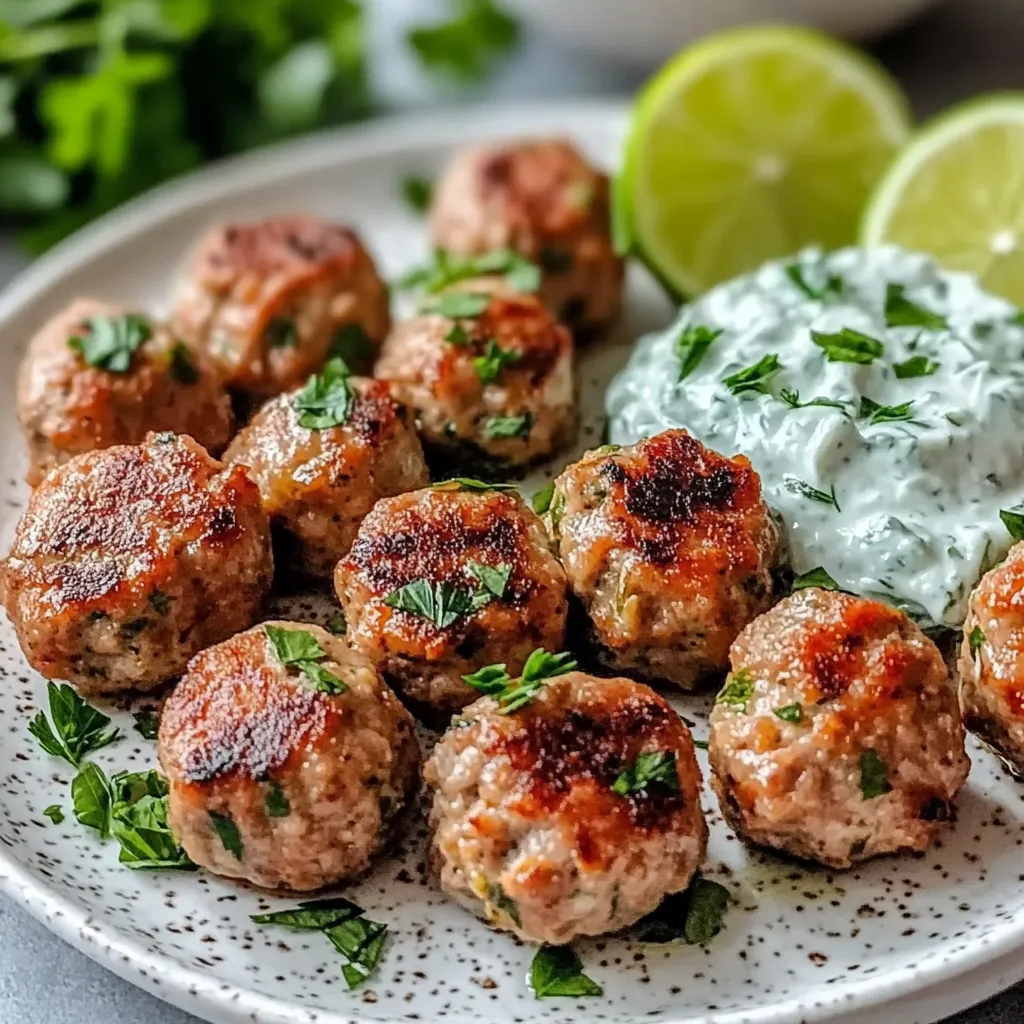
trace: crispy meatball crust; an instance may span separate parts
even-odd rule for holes
[[[623,678],[601,679],[575,672],[550,680],[526,707],[504,716],[493,698],[484,697],[469,707],[438,743],[424,769],[431,800],[432,864],[446,893],[493,924],[531,942],[567,943],[577,936],[601,934],[626,927],[654,909],[666,895],[686,889],[705,855],[707,832],[700,804],[701,779],[689,731],[669,705],[647,686]],[[677,789],[655,786],[622,796],[611,789],[619,775],[643,753],[674,753]]]
[[[959,700],[966,727],[998,754],[1014,774],[1024,777],[1024,597],[1024,542],[1014,545],[1003,563],[985,574],[970,598],[959,660]]]
[[[334,586],[345,611],[348,641],[378,665],[386,680],[424,713],[445,714],[462,707],[478,696],[460,677],[493,663],[506,663],[510,673],[518,673],[531,652],[538,647],[559,651],[564,639],[567,598],[566,578],[552,551],[542,523],[514,492],[472,492],[439,486],[379,501],[362,523],[349,555],[338,564]],[[424,616],[387,605],[388,596],[415,581],[468,594],[480,590],[481,584],[471,571],[472,562],[509,572],[503,595],[461,615],[443,626]]]
[[[152,435],[140,446],[117,446],[80,455],[53,471],[32,494],[3,567],[3,599],[28,663],[46,677],[69,680],[83,695],[150,689],[181,673],[192,655],[255,621],[273,574],[269,524],[256,487],[242,467],[224,467],[187,436]]]
[[[313,890],[361,874],[390,835],[419,783],[419,750],[411,717],[366,659],[318,626],[277,621],[268,625],[312,633],[327,657],[319,663],[347,685],[347,692],[336,695],[315,691],[299,670],[281,664],[262,624],[197,654],[164,707],[158,738],[158,755],[170,785],[168,812],[169,826],[192,860],[218,874],[247,880],[262,887]],[[237,829],[237,856],[221,838],[225,827]]]
[[[294,404],[295,392],[270,400],[237,436],[224,457],[227,462],[245,464],[260,490],[264,506],[285,541],[280,550],[305,575],[330,579],[339,560],[349,551],[359,524],[378,499],[427,486],[430,479],[410,412],[394,400],[388,382],[362,378],[349,378],[355,394],[347,421],[341,426],[319,430],[303,428]]]
[[[573,590],[589,617],[600,665],[689,690],[707,675],[725,670],[730,645],[745,625],[770,606],[774,594],[771,570],[777,558],[779,533],[761,497],[760,479],[745,457],[726,458],[708,449],[683,430],[670,430],[629,447],[605,446],[589,453],[558,476],[546,518]]]
[[[390,323],[387,288],[359,237],[348,228],[308,217],[289,216],[216,227],[200,243],[187,276],[181,283],[174,316],[176,328],[218,364],[229,387],[255,397],[269,397],[300,385],[323,365],[344,328],[357,325],[373,347],[385,337]]]
[[[884,604],[841,593],[809,588],[795,593],[746,628],[731,648],[732,674],[711,715],[709,750],[714,786],[726,820],[744,840],[840,869],[887,852],[925,849],[955,816],[953,802],[969,771],[962,724],[946,666],[938,649],[905,614]]]
[[[605,328],[619,316],[625,267],[614,251],[610,236],[609,187],[607,177],[589,164],[572,144],[562,139],[542,139],[468,150],[458,156],[436,186],[430,217],[430,230],[435,247],[468,256],[510,247],[541,266],[544,271],[541,298],[570,328],[585,333]]]
[[[552,317],[536,297],[512,291],[500,278],[481,278],[462,282],[450,291],[489,296],[491,300],[480,316],[456,319],[429,311],[396,326],[383,345],[374,375],[391,381],[398,397],[416,411],[419,429],[426,445],[444,460],[514,467],[526,465],[553,453],[571,438],[574,427],[572,334]],[[493,379],[480,367],[495,345],[507,355]]]
[[[232,436],[233,420],[230,402],[212,363],[203,354],[189,350],[166,326],[150,323],[151,335],[132,356],[128,370],[122,374],[87,365],[80,353],[68,345],[71,338],[90,335],[90,318],[119,318],[130,312],[122,307],[91,299],[78,299],[46,323],[30,342],[19,371],[17,390],[18,419],[29,450],[30,466],[27,478],[30,485],[37,486],[49,470],[81,453],[123,444],[140,444],[149,431],[169,431],[190,435],[215,455],[222,451]]]

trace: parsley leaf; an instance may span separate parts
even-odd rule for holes
[[[149,602],[152,607],[158,614],[163,615],[169,611],[170,607],[170,598],[159,590],[154,590],[149,596]]]
[[[132,713],[135,721],[134,728],[144,739],[155,740],[158,735],[160,719],[158,714],[154,711],[150,709],[146,709]]]
[[[893,370],[897,379],[912,379],[931,375],[937,372],[941,364],[930,360],[926,356],[917,355],[903,362],[893,364]]]
[[[785,266],[785,272],[790,281],[809,298],[818,301],[823,301],[830,297],[841,295],[843,288],[843,280],[838,276],[826,273],[823,266],[807,266],[796,263]]]
[[[769,384],[772,378],[783,369],[781,362],[776,354],[770,354],[763,357],[756,363],[726,377],[722,381],[733,395],[739,395],[752,392],[767,394]]]
[[[530,413],[525,413],[520,415],[498,416],[492,416],[485,421],[483,427],[484,437],[491,440],[498,439],[506,439],[528,435],[532,426],[532,417]]]
[[[714,330],[702,325],[689,325],[684,327],[676,339],[674,345],[674,352],[680,363],[678,382],[686,379],[698,366],[706,353],[716,339],[722,335],[723,329]]]
[[[793,592],[809,588],[817,588],[825,590],[836,591],[841,589],[839,585],[823,567],[818,566],[805,573],[797,575],[792,582],[791,588]]]
[[[729,673],[724,688],[716,695],[715,704],[723,704],[733,709],[745,712],[748,703],[754,695],[755,685],[754,681],[748,670],[742,669]]]
[[[402,181],[401,190],[402,196],[410,209],[419,214],[426,212],[430,205],[432,197],[433,185],[430,179],[416,175],[408,175]]]
[[[28,729],[47,753],[62,758],[77,768],[85,755],[112,743],[121,736],[119,729],[109,727],[111,719],[86,703],[69,685],[47,682],[47,693],[51,723],[41,710],[30,722]]]
[[[198,382],[200,375],[191,352],[183,342],[176,342],[170,352],[170,369],[172,377],[178,382],[188,386]]]
[[[502,599],[514,566],[508,563],[502,563],[493,567],[471,559],[467,564],[468,571],[481,583],[481,589],[473,598],[474,604],[481,606],[493,599]]]
[[[884,346],[881,341],[856,330],[844,327],[837,333],[825,333],[811,330],[812,342],[823,350],[829,362],[843,362],[861,364],[869,364],[884,354]]]
[[[900,405],[884,406],[863,395],[860,406],[860,416],[868,418],[871,425],[887,422],[905,422],[912,421],[914,403],[913,399]]]
[[[255,915],[250,918],[254,923],[263,925],[267,924],[300,930],[319,931],[363,914],[362,908],[341,896],[319,900],[307,901],[299,904],[298,908]]]
[[[335,635],[340,636],[345,634],[347,626],[345,617],[343,611],[336,611],[331,617],[326,626],[329,632]]]
[[[505,367],[519,361],[522,353],[512,349],[504,349],[499,346],[494,338],[488,338],[484,354],[473,358],[473,365],[479,379],[484,384],[491,383],[497,380]]]
[[[801,401],[799,391],[784,388],[780,390],[779,397],[784,403],[795,409],[811,407],[826,407],[835,408],[846,411],[846,403],[842,401],[823,397],[819,397],[806,401]]]
[[[500,492],[513,492],[517,490],[515,484],[483,481],[475,478],[461,477],[454,477],[431,485],[431,489],[435,491],[450,491],[489,492],[493,491]]]
[[[88,318],[85,323],[88,328],[88,333],[72,335],[67,342],[68,347],[78,352],[88,365],[114,373],[124,373],[129,370],[133,354],[152,336],[152,327],[146,318],[137,314],[126,314],[122,316],[96,316]]]
[[[975,625],[968,636],[970,652],[972,656],[976,655],[978,651],[986,641],[986,636],[980,626]]]
[[[313,661],[301,661],[297,666],[313,690],[333,696],[344,694],[349,688],[347,684],[323,666]]]
[[[539,515],[545,514],[550,508],[554,495],[555,481],[553,480],[543,488],[534,494],[532,500],[532,507],[535,513]]]
[[[650,791],[657,788],[678,791],[679,785],[675,751],[657,751],[642,754],[619,774],[611,786],[612,791],[623,796]]]
[[[801,704],[797,703],[793,703],[779,708],[774,709],[774,714],[779,718],[784,721],[795,724],[801,723],[803,719],[803,708]]]
[[[58,804],[52,804],[43,810],[42,814],[50,820],[52,824],[59,825],[64,821],[65,817],[63,810]]]
[[[530,654],[525,663],[520,678],[514,679],[508,675],[506,665],[500,664],[485,667],[472,674],[463,676],[464,681],[479,692],[496,697],[502,714],[509,714],[528,704],[547,680],[575,670],[578,664],[570,653],[550,654],[540,647]]]
[[[75,817],[81,824],[97,830],[104,839],[110,834],[110,814],[113,801],[113,794],[109,783],[103,771],[91,761],[83,765],[71,784],[71,793]]]
[[[519,292],[532,293],[539,289],[542,278],[541,268],[514,250],[505,248],[491,251],[480,255],[467,257],[454,255],[444,250],[437,250],[431,263],[413,269],[397,283],[400,288],[416,290],[421,289],[433,294],[459,282],[483,276],[496,275],[504,276],[510,287]]]
[[[291,811],[290,804],[281,786],[274,780],[270,780],[264,801],[267,814],[271,817],[287,817]]]
[[[687,891],[688,903],[684,920],[684,938],[687,943],[693,945],[705,945],[722,930],[725,913],[732,901],[729,892],[723,885],[705,878],[698,874]]]
[[[860,773],[860,786],[863,799],[870,800],[888,793],[893,789],[888,779],[886,764],[877,752],[872,749],[867,749],[862,752],[859,759]]]
[[[144,773],[118,773],[111,781],[111,790],[114,798],[110,818],[110,830],[120,847],[119,862],[129,868],[139,870],[194,870],[195,866],[174,837],[167,822],[168,783],[158,772],[152,770]]]
[[[489,306],[491,299],[489,295],[464,292],[455,292],[441,295],[430,304],[428,311],[454,319],[473,318],[480,316]]]
[[[296,667],[313,690],[335,696],[347,692],[349,686],[319,663],[328,656],[322,648],[314,635],[306,630],[290,630],[266,624],[264,631],[271,643],[279,660],[285,667]]]
[[[432,582],[420,577],[388,594],[384,602],[388,606],[409,614],[413,614],[432,622],[438,629],[447,629],[472,609],[472,595],[462,587],[446,582]]]
[[[906,298],[904,285],[891,283],[887,286],[885,306],[885,314],[887,326],[894,327],[908,326],[936,330],[948,329],[949,325],[947,318],[928,310]]]
[[[603,994],[603,989],[584,973],[581,960],[570,946],[560,946],[542,945],[533,958],[530,970],[529,981],[536,998],[599,996]]]
[[[1001,520],[1010,534],[1013,540],[1017,541],[1024,540],[1024,505],[1018,505],[1006,510],[1000,510],[999,515]]]
[[[821,491],[808,483],[790,474],[785,474],[783,478],[784,486],[792,493],[802,496],[818,503],[830,505],[838,511],[842,511],[836,499],[834,485],[830,488],[830,492]]]
[[[241,861],[244,855],[244,845],[237,824],[229,813],[210,810],[208,816],[211,826],[219,838],[225,850],[233,855],[236,860]]]
[[[340,357],[333,357],[325,365],[321,374],[311,376],[306,385],[292,398],[293,406],[299,414],[299,425],[305,429],[318,430],[332,428],[346,423],[350,414],[354,398],[348,366]]]
[[[413,27],[407,34],[407,41],[425,69],[446,74],[466,81],[476,81],[484,76],[494,61],[515,46],[519,39],[519,27],[516,21],[502,10],[491,0],[459,0],[458,13],[448,21],[428,26],[421,25]]]

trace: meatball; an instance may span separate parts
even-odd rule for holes
[[[987,573],[971,595],[959,660],[960,704],[966,727],[998,754],[1014,774],[1024,777],[1024,604],[1024,542],[1012,547],[1004,562]]]
[[[31,341],[20,368],[17,389],[17,416],[30,453],[29,484],[37,486],[49,470],[80,453],[117,445],[140,443],[151,430],[188,434],[217,455],[232,437],[233,421],[230,402],[212,364],[200,353],[190,350],[168,328],[118,306],[90,299],[78,299],[44,325]]]
[[[575,671],[546,682],[527,704],[509,714],[494,697],[484,697],[469,707],[436,746],[424,769],[431,797],[432,864],[446,893],[493,924],[528,941],[563,944],[578,936],[602,934],[624,928],[654,909],[666,895],[686,889],[705,855],[707,831],[700,804],[701,779],[690,734],[678,715],[649,687],[623,678],[601,679]]]
[[[270,400],[235,439],[225,456],[227,462],[245,464],[259,487],[265,508],[286,542],[282,546],[287,558],[305,575],[330,579],[340,558],[349,551],[359,524],[378,499],[420,488],[430,482],[425,461],[409,412],[395,401],[386,382],[326,373],[302,390]],[[310,410],[317,392],[342,395],[336,414],[322,418]],[[327,421],[337,425],[318,427]]]
[[[575,331],[590,332],[606,327],[617,318],[621,304],[624,274],[623,261],[615,254],[610,235],[609,191],[608,178],[589,164],[571,143],[561,139],[542,139],[474,149],[461,153],[436,185],[430,217],[430,228],[434,247],[467,257],[501,249],[512,249],[541,266],[543,273],[541,299]]]
[[[551,454],[570,439],[574,428],[573,391],[573,346],[570,332],[558,323],[534,296],[514,292],[499,278],[480,278],[464,282],[429,300],[424,313],[395,327],[383,345],[374,375],[392,381],[398,398],[415,409],[420,431],[428,451],[445,462],[494,469],[523,466]]]
[[[888,605],[843,593],[808,588],[790,596],[745,629],[731,649],[732,672],[711,713],[709,749],[714,785],[726,820],[744,840],[840,869],[882,853],[925,849],[955,816],[953,802],[970,769],[955,694],[939,650],[906,615]]]
[[[729,646],[745,625],[770,606],[773,596],[772,569],[777,557],[779,533],[761,495],[760,480],[745,457],[726,458],[710,450],[683,430],[671,430],[628,447],[607,445],[589,453],[557,477],[546,516],[571,585],[589,617],[597,662],[609,668],[689,690],[708,675],[727,668]]]
[[[32,494],[3,567],[3,600],[28,663],[45,677],[69,680],[83,695],[150,689],[182,673],[191,655],[249,625],[257,618],[273,572],[269,524],[257,489],[242,467],[224,467],[188,437],[159,433],[138,446],[117,446],[80,455],[50,473]]]
[[[264,887],[313,890],[361,874],[390,835],[419,783],[419,752],[412,719],[367,660],[321,628],[307,624],[272,621],[243,632],[197,655],[164,707],[158,737],[158,756],[169,783],[168,823],[192,861],[218,874],[247,880]]]
[[[362,523],[350,553],[337,566],[334,586],[345,611],[348,641],[378,665],[386,680],[428,717],[450,713],[476,698],[477,694],[461,677],[493,663],[505,663],[512,674],[520,671],[532,649],[562,647],[568,598],[564,573],[551,549],[541,520],[525,506],[516,492],[467,490],[451,483],[379,501]]]
[[[188,274],[179,287],[174,320],[178,330],[195,345],[207,351],[220,368],[230,388],[257,398],[272,396],[301,385],[311,373],[319,371],[331,353],[343,356],[356,371],[367,368],[389,325],[388,290],[360,239],[350,229],[311,218],[291,216],[217,227],[202,240]]]

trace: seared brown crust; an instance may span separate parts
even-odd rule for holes
[[[130,367],[125,373],[115,373],[87,365],[81,354],[67,344],[71,338],[89,336],[92,317],[121,317],[128,312],[123,307],[90,299],[78,299],[46,323],[31,341],[18,373],[18,417],[30,454],[29,484],[36,486],[50,469],[67,461],[74,455],[115,445],[141,443],[148,432],[171,431],[190,435],[215,455],[221,452],[231,437],[233,420],[229,399],[212,365],[201,352],[187,352],[189,372],[185,380],[175,373],[175,349],[183,343],[165,326],[152,322],[151,335],[132,356]]]

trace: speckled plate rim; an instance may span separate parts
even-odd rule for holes
[[[380,120],[352,129],[323,132],[212,165],[145,194],[83,229],[32,264],[0,294],[0,330],[25,307],[89,261],[159,227],[194,206],[206,205],[277,183],[314,168],[394,155],[396,164],[421,147],[453,146],[494,137],[561,131],[585,143],[589,133],[604,135],[625,129],[628,107],[623,100],[501,105],[499,118],[494,106],[466,107]],[[997,923],[985,936],[946,956],[929,957],[919,964],[840,986],[810,988],[804,995],[758,1009],[662,1019],[668,1024],[814,1024],[818,1022],[923,1024],[954,1013],[1024,978],[1024,935],[1024,920]],[[93,921],[86,908],[52,889],[5,849],[0,835],[0,888],[53,932],[124,979],[185,1010],[220,1024],[249,1020],[263,1024],[372,1024],[357,1012],[335,1012],[268,997],[236,985],[222,983],[167,956],[153,954],[119,930]]]

